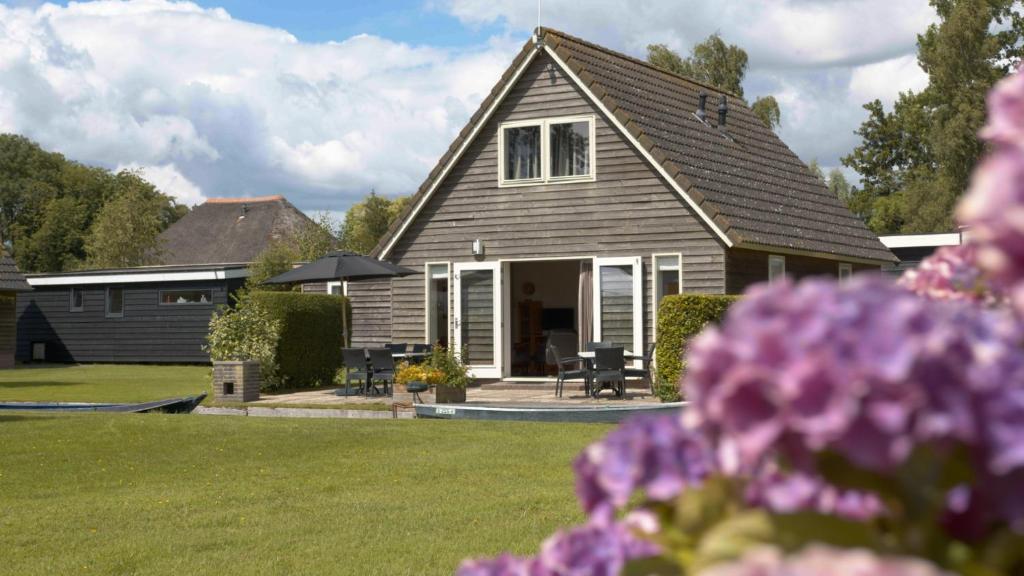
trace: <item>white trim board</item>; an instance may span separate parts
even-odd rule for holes
[[[961,234],[957,233],[920,234],[912,235],[898,235],[880,236],[879,239],[887,248],[898,248],[952,246],[960,245],[962,243]]]
[[[55,286],[109,284],[126,284],[152,282],[172,282],[222,280],[248,277],[249,273],[248,269],[230,269],[228,270],[214,270],[187,272],[158,272],[133,274],[129,273],[96,274],[90,275],[76,275],[45,277],[30,277],[26,279],[31,286]]]

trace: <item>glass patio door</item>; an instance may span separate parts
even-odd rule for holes
[[[454,276],[455,286],[455,306],[454,333],[456,349],[465,350],[467,363],[473,376],[477,378],[501,378],[501,319],[502,315],[500,269],[499,262],[480,263],[456,263]]]
[[[594,258],[593,300],[594,304],[594,340],[611,342],[637,354],[643,354],[642,320],[643,316],[641,257],[627,257],[625,258]]]

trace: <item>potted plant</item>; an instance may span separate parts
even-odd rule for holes
[[[398,365],[395,377],[395,383],[396,393],[406,392],[408,384],[415,382],[423,383],[429,386],[436,386],[444,382],[444,372],[427,364],[410,364],[406,361]]]
[[[437,384],[435,392],[437,403],[464,403],[466,399],[466,389],[472,379],[469,373],[469,368],[462,360],[465,354],[458,354],[452,349],[436,344],[433,348],[430,356],[424,365],[439,371],[442,375],[441,381]]]

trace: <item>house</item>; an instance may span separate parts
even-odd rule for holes
[[[676,292],[739,293],[754,282],[812,275],[839,277],[893,263],[896,258],[807,168],[799,159],[739,98],[555,30],[542,28],[527,43],[418,190],[408,208],[374,249],[374,256],[420,271],[417,275],[386,281],[348,283],[354,311],[368,304],[390,312],[369,325],[354,324],[355,343],[438,341],[466,349],[474,377],[483,378],[526,378],[544,375],[544,344],[556,341],[562,355],[571,355],[586,341],[607,340],[639,352],[656,340],[656,302]]]
[[[885,268],[887,273],[898,276],[907,270],[916,268],[919,263],[943,246],[956,246],[962,244],[964,240],[964,231],[944,233],[891,235],[880,236],[880,241],[898,258],[899,262]]]
[[[22,360],[42,360],[58,362],[118,362],[191,363],[210,361],[203,348],[211,316],[218,306],[232,304],[231,295],[244,285],[250,262],[275,241],[293,236],[312,221],[280,195],[254,198],[214,198],[197,207],[162,233],[159,240],[161,265],[130,268],[27,275],[27,281],[36,290],[18,297],[17,359]]]
[[[32,288],[18,269],[12,258],[4,252],[0,257],[0,369],[14,368],[15,362],[16,334],[17,319],[16,306],[16,301],[18,293],[31,292]]]

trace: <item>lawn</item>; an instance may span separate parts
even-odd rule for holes
[[[606,433],[608,426],[495,422],[327,420],[179,415],[75,415],[45,416],[0,414],[0,546],[4,551],[0,574],[450,574],[462,557],[502,551],[532,552],[554,528],[581,520],[573,493],[570,462],[584,445]]]
[[[0,401],[124,402],[140,402],[196,394],[210,390],[210,368],[206,366],[114,365],[49,365],[41,367],[25,366],[12,370],[0,370]]]

